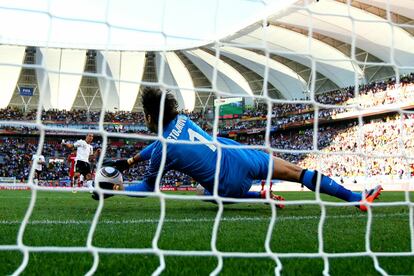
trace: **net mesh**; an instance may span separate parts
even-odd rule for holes
[[[263,145],[241,146],[245,148],[263,149],[276,154],[311,154],[316,156],[315,168],[324,171],[322,155],[336,155],[342,157],[360,158],[366,170],[362,189],[371,188],[374,183],[370,181],[368,167],[371,158],[385,158],[392,157],[401,160],[411,161],[413,157],[404,151],[403,139],[410,139],[412,133],[404,133],[399,142],[403,150],[396,154],[368,153],[361,148],[364,137],[364,124],[363,113],[368,109],[357,104],[344,106],[321,103],[316,94],[319,70],[323,63],[352,63],[356,68],[365,67],[379,68],[392,67],[398,88],[401,72],[414,69],[410,66],[398,64],[395,51],[397,42],[396,34],[402,28],[411,29],[411,25],[395,21],[390,10],[391,1],[387,1],[384,10],[386,14],[381,21],[364,20],[353,13],[353,1],[338,1],[347,6],[348,14],[341,14],[335,10],[322,12],[309,6],[319,4],[309,1],[298,1],[281,14],[274,15],[278,19],[296,12],[309,17],[298,17],[298,29],[302,23],[306,25],[304,32],[308,37],[307,51],[294,53],[275,46],[268,41],[271,35],[266,27],[276,21],[273,17],[263,17],[259,23],[261,31],[258,39],[249,41],[238,40],[241,34],[216,40],[206,47],[215,55],[213,69],[211,73],[211,87],[197,89],[198,95],[209,95],[213,93],[216,98],[234,96],[258,100],[265,104],[267,111],[267,118]],[[293,205],[319,205],[321,211],[318,226],[318,250],[312,253],[285,253],[275,252],[272,248],[271,243],[278,220],[278,212],[274,203],[268,195],[266,199],[241,199],[223,198],[218,195],[218,182],[220,170],[220,162],[223,148],[240,148],[240,146],[223,145],[216,140],[219,135],[219,108],[215,109],[212,131],[213,140],[210,144],[217,148],[217,157],[214,194],[210,196],[194,196],[163,193],[160,189],[166,158],[166,149],[168,143],[203,143],[199,142],[170,141],[164,138],[160,132],[155,136],[144,134],[115,133],[107,131],[105,127],[105,111],[110,101],[112,83],[134,83],[144,86],[151,86],[174,90],[189,90],[189,88],[170,84],[165,78],[167,51],[157,52],[161,58],[156,82],[146,81],[136,82],[113,78],[102,59],[101,71],[94,73],[85,73],[81,75],[100,79],[105,82],[102,93],[102,104],[98,129],[90,130],[71,128],[70,133],[86,134],[91,132],[102,137],[102,155],[104,157],[110,137],[137,139],[148,141],[159,141],[163,144],[162,158],[154,192],[128,192],[114,191],[114,195],[132,195],[158,198],[160,203],[160,212],[151,248],[107,248],[94,245],[94,237],[104,206],[101,188],[95,188],[101,197],[89,229],[85,246],[31,246],[24,243],[24,235],[35,207],[38,191],[50,191],[50,188],[35,185],[33,181],[35,170],[34,166],[30,167],[29,185],[31,189],[31,197],[27,210],[19,228],[16,244],[10,245],[0,245],[2,251],[17,250],[23,253],[22,262],[13,274],[22,274],[28,265],[30,252],[62,252],[66,253],[85,252],[92,254],[93,263],[86,275],[91,275],[96,272],[102,253],[153,254],[159,258],[159,265],[153,274],[159,276],[166,268],[165,257],[170,256],[211,256],[217,258],[217,265],[210,275],[216,275],[223,271],[223,258],[269,258],[275,261],[275,274],[280,275],[283,268],[281,258],[322,258],[324,266],[323,275],[330,275],[330,258],[340,258],[359,257],[363,256],[372,258],[376,271],[384,276],[388,274],[380,265],[378,258],[389,256],[412,256],[414,252],[414,213],[408,187],[405,191],[405,200],[397,202],[376,202],[374,206],[405,206],[409,208],[410,250],[406,252],[383,252],[373,251],[371,245],[371,232],[373,217],[372,209],[368,208],[365,236],[365,251],[336,253],[326,251],[324,245],[324,226],[327,219],[327,206],[354,206],[354,203],[324,201],[317,191],[314,200],[289,200],[285,202],[288,208]],[[166,250],[159,247],[163,227],[166,221],[166,200],[214,200],[219,207],[214,220],[211,239],[211,250]],[[267,201],[271,209],[271,216],[264,242],[266,252],[227,252],[220,250],[217,246],[220,224],[223,220],[224,203],[231,202],[261,203]],[[219,87],[223,53],[224,47],[235,47],[261,53],[265,58],[261,93],[247,96],[243,93],[228,93]],[[299,104],[308,105],[314,108],[311,148],[303,149],[276,148],[272,144],[272,110],[278,104]],[[320,109],[338,109],[345,108],[354,110],[358,118],[357,147],[356,152],[324,152],[318,143],[320,134],[319,123]],[[270,64],[276,54],[288,58],[306,59],[309,66],[308,75],[309,79],[303,99],[299,100],[274,98],[271,93]],[[351,58],[342,60],[318,55],[317,42],[313,39],[321,29],[317,20],[318,15],[326,19],[334,17],[337,21],[344,20],[353,27],[347,39]],[[388,26],[391,33],[388,62],[380,62],[361,60],[358,51],[361,43],[357,29],[364,22]],[[39,141],[36,154],[41,155],[47,131],[62,132],[61,128],[45,124],[42,120],[42,109],[47,97],[46,91],[40,90],[35,123],[20,121],[4,121],[0,123],[11,126],[36,128],[39,132]],[[47,60],[43,60],[41,64],[24,64],[23,68],[41,70],[43,78],[38,79],[39,87],[47,87],[48,74],[70,75],[75,73],[62,71],[58,68],[52,69],[48,67]],[[356,69],[354,72],[355,98],[359,96],[359,84],[361,76]],[[394,104],[389,108],[402,115],[411,113]],[[68,21],[77,19],[62,18],[50,12],[46,15],[52,20],[57,19]],[[162,20],[162,34],[165,44],[170,37],[165,31],[167,27]],[[114,37],[108,32],[106,45],[117,45]],[[164,100],[162,100],[158,128],[162,130],[162,124]],[[103,22],[108,30],[114,27],[107,16]],[[370,112],[384,110],[383,106],[368,107]],[[266,185],[268,189],[271,178],[270,165]],[[64,188],[53,188],[57,192],[69,192]],[[13,67],[23,65],[2,63],[1,65]],[[404,130],[404,120],[400,119],[399,127]],[[16,12],[24,13],[26,9],[14,8]],[[48,32],[49,40],[53,32],[50,28]],[[162,6],[163,10],[169,1],[164,1]],[[222,1],[217,1],[216,13],[218,8]],[[102,164],[102,157],[98,164],[98,169]],[[106,16],[110,5],[108,0]],[[288,24],[280,20],[281,25]],[[109,51],[103,48],[102,52]],[[302,18],[307,18],[305,23]]]

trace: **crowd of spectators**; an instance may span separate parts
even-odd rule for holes
[[[402,121],[400,115],[397,116],[375,121],[361,126],[355,123],[340,130],[332,127],[320,133],[320,141],[324,144],[321,148],[321,154],[310,154],[298,162],[299,165],[307,167],[313,167],[317,166],[318,162],[327,173],[333,176],[342,176],[349,177],[362,176],[391,175],[400,177],[407,176],[411,176],[414,172],[412,169],[413,162],[402,156],[414,156],[414,145],[412,133],[414,133],[414,115],[406,115]]]
[[[401,77],[398,86],[394,77],[387,80],[375,82],[365,85],[359,86],[359,97],[356,97],[355,87],[349,87],[320,94],[315,97],[316,103],[334,105],[339,106],[334,108],[327,108],[320,106],[318,110],[318,120],[329,120],[333,118],[338,114],[355,111],[359,108],[364,109],[381,105],[414,103],[414,73],[412,73]],[[282,128],[297,123],[303,124],[312,122],[315,116],[314,109],[314,105],[301,103],[299,104],[281,104],[277,103],[272,105],[271,116],[272,116],[271,125],[275,128]],[[252,128],[262,128],[266,127],[267,104],[260,104],[253,110],[249,110],[242,114],[246,117],[257,118],[256,121],[239,119],[227,120],[222,121],[222,129],[226,131],[247,129]]]
[[[342,105],[354,100],[359,93],[360,97],[359,100],[364,107],[373,106],[386,103],[393,103],[402,99],[410,91],[406,91],[406,88],[414,83],[414,72],[400,77],[398,86],[395,77],[390,78],[387,80],[374,81],[367,84],[363,84],[358,87],[358,91],[357,93],[354,86],[332,91],[327,93],[316,95],[316,101],[323,104]],[[393,96],[389,97],[389,95],[397,91],[399,95],[398,98]]]
[[[375,157],[374,153],[388,155],[402,153],[412,156],[414,152],[414,142],[410,135],[414,130],[414,116],[406,116],[402,119],[394,115],[359,126],[355,123],[331,123],[319,127],[316,141],[318,153],[281,154],[281,157],[305,167],[313,168],[321,162],[325,165],[321,169],[327,174],[335,176],[384,175],[398,175],[411,174],[411,164],[400,157]],[[395,78],[359,86],[358,92],[359,97],[355,98],[355,86],[333,91],[316,96],[315,101],[322,104],[338,105],[338,108],[325,108],[321,105],[317,114],[320,120],[333,118],[337,114],[349,111],[348,105],[364,108],[388,104],[414,102],[414,73],[400,78],[398,86]],[[270,127],[272,132],[270,144],[275,149],[313,151],[313,128],[299,130],[295,129],[282,131],[286,126],[312,124],[315,114],[313,104],[284,104],[278,103],[272,105]],[[31,155],[35,153],[38,142],[33,137],[18,138],[12,136],[0,138],[0,176],[14,176],[20,179],[27,179]],[[253,145],[264,144],[263,131],[267,126],[268,104],[258,103],[255,108],[246,110],[239,118],[221,119],[219,123],[219,133],[223,135],[233,132],[248,134],[235,136],[240,142]],[[81,110],[61,111],[49,110],[42,112],[41,120],[47,126],[80,129],[97,129],[101,112]],[[104,118],[106,130],[110,132],[137,133],[150,134],[146,128],[142,112],[106,112]],[[131,144],[112,142],[106,149],[106,158],[123,158],[131,156],[142,148],[146,143]],[[10,107],[0,110],[0,120],[35,121],[36,111],[24,112],[17,108]],[[69,152],[61,147],[51,134],[52,139],[46,140],[43,149],[43,154],[50,160],[65,160]],[[57,180],[68,176],[68,168],[65,162],[49,162],[43,179]],[[209,108],[206,112],[183,112],[207,131],[211,131],[215,113]],[[1,133],[13,133],[36,134],[40,131],[35,127],[2,124],[0,128]],[[192,182],[190,178],[177,172],[170,172],[164,176],[164,183],[172,184],[177,182],[186,184]],[[144,163],[133,168],[124,176],[126,180],[141,180],[148,164]],[[100,144],[96,143],[93,148],[99,148]]]
[[[276,133],[270,137],[270,144],[273,149],[293,151],[299,152],[293,153],[282,153],[277,156],[306,168],[317,169],[331,176],[353,177],[362,176],[391,175],[401,177],[414,175],[414,162],[402,156],[414,157],[414,141],[412,134],[414,130],[414,114],[404,115],[395,115],[374,120],[361,126],[356,122],[352,122],[319,127],[317,133],[314,133],[313,128]],[[265,145],[263,133],[241,137],[241,142],[251,145]],[[312,147],[316,138],[316,148]],[[317,149],[317,153],[311,152]]]
[[[32,156],[36,153],[38,142],[36,138],[0,137],[0,177],[16,177],[16,179],[23,182],[27,180],[30,172],[30,163]],[[41,179],[50,181],[57,180],[64,180],[69,179],[69,164],[66,162],[70,152],[66,147],[61,146],[59,139],[48,139],[43,143],[42,154],[45,156],[47,164],[43,167]],[[148,143],[138,142],[131,144],[118,141],[110,141],[105,151],[105,158],[127,158],[133,156],[143,148]],[[163,177],[163,184],[167,185],[186,184],[191,183],[191,178],[176,171],[170,171]],[[125,181],[129,181],[142,180],[149,162],[144,162],[134,167],[123,175]],[[101,147],[101,141],[91,143],[95,150]],[[97,160],[91,164],[94,166]]]
[[[52,122],[69,124],[98,123],[100,118],[101,112],[99,111],[77,110],[75,109],[70,111],[50,109],[51,110],[43,110],[41,116],[42,122]],[[142,112],[134,112],[119,111],[115,112],[105,112],[104,117],[104,122],[110,123],[114,123],[137,124],[135,123],[143,124],[144,120]],[[0,110],[0,116],[1,120],[36,121],[37,110],[31,110],[25,113],[22,108],[12,107],[8,107]]]
[[[414,114],[409,115],[394,115],[374,120],[360,125],[356,122],[351,122],[318,127],[318,133],[314,133],[313,128],[273,133],[270,137],[270,145],[273,149],[293,151],[306,151],[302,153],[277,153],[279,157],[304,167],[321,170],[326,174],[332,176],[352,177],[361,176],[392,175],[401,177],[414,174],[414,165],[403,156],[414,157],[414,140],[411,135],[414,131]],[[36,152],[38,141],[34,138],[2,137],[0,141],[0,177],[15,177],[19,179],[27,179],[30,167],[31,156]],[[70,152],[66,148],[62,147],[57,139],[50,139],[45,141],[42,152],[48,162],[42,178],[49,180],[68,179],[68,167],[65,161]],[[149,143],[143,142],[132,142],[128,140],[115,140],[109,142],[104,158],[126,158],[132,156]],[[173,170],[164,176],[163,185],[188,184],[193,180],[187,176]],[[142,180],[149,163],[145,162],[134,167],[124,174],[125,181]],[[264,145],[264,134],[252,134],[238,137],[239,142],[250,145]],[[98,141],[92,144],[95,149],[100,148],[102,144]],[[313,148],[315,137],[317,147]]]
[[[350,87],[316,95],[316,102],[322,104],[338,105],[336,108],[319,107],[318,114],[318,120],[331,120],[338,114],[356,110],[356,108],[365,108],[382,105],[414,102],[414,73],[401,77],[398,86],[394,78],[384,81],[373,82],[359,87],[359,97],[355,97],[355,87]],[[100,112],[96,111],[76,110],[67,111],[50,110],[42,112],[42,122],[47,125],[63,128],[73,127],[84,129],[97,129],[100,116]],[[293,125],[311,123],[315,120],[314,105],[301,103],[295,104],[288,104],[274,103],[271,109],[271,127],[276,128],[282,128]],[[135,133],[147,133],[142,112],[129,112],[119,111],[117,112],[105,112],[104,121],[104,128],[110,132]],[[220,132],[243,130],[254,128],[265,128],[267,124],[267,104],[259,103],[254,108],[246,110],[242,115],[234,119],[220,119]],[[0,110],[0,120],[13,120],[36,121],[36,110],[27,112],[11,107]],[[196,111],[184,113],[206,130],[211,130],[214,116],[211,110],[203,112]],[[25,127],[26,133],[35,133],[37,129]],[[16,126],[3,126],[9,130]]]
[[[37,140],[31,138],[1,137],[0,142],[0,177],[17,177],[15,178],[22,181],[27,180],[30,169],[30,162],[37,149]],[[49,163],[42,176],[43,179],[53,180],[65,178],[68,174],[68,169],[62,164],[53,162]],[[54,143],[46,143],[45,142],[42,155],[50,157],[54,157],[58,155],[57,149]]]

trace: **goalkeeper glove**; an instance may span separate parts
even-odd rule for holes
[[[100,188],[107,190],[122,190],[122,185],[110,183],[111,182],[100,182],[99,185]],[[99,195],[96,191],[92,192],[92,198],[95,200],[99,200]],[[103,198],[105,199],[114,196],[113,194],[108,194],[104,192],[103,194]],[[93,180],[92,185],[92,187],[95,187],[95,183]]]
[[[117,169],[122,172],[129,169],[130,165],[134,164],[133,163],[133,158],[131,158],[129,159],[110,160],[104,160],[102,164],[104,166],[112,167]]]

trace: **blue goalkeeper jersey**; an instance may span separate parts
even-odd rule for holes
[[[264,179],[267,177],[269,162],[269,154],[258,150],[238,148],[222,148],[222,153],[220,162],[219,183],[219,194],[222,196],[241,197],[249,190],[254,179]],[[217,146],[213,144],[184,144],[167,142],[166,147],[166,159],[164,171],[172,170],[176,170],[186,174],[192,177],[211,193],[214,191],[214,182],[218,152]],[[185,115],[179,115],[164,128],[163,136],[169,141],[212,142],[213,138]],[[160,167],[163,149],[163,145],[160,141],[156,141],[144,149],[140,154],[143,160],[150,158],[150,163],[149,168],[146,173],[142,184],[144,188],[140,190],[153,191],[156,179]],[[218,142],[224,145],[242,145],[232,140],[219,137]]]

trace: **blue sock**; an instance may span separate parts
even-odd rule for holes
[[[339,198],[346,201],[350,202],[361,201],[362,197],[361,193],[356,193],[349,190],[339,184],[329,177],[322,174],[321,175],[320,188],[320,192]],[[317,176],[318,172],[310,170],[303,170],[300,179],[300,183],[301,183],[314,192],[316,190]]]

